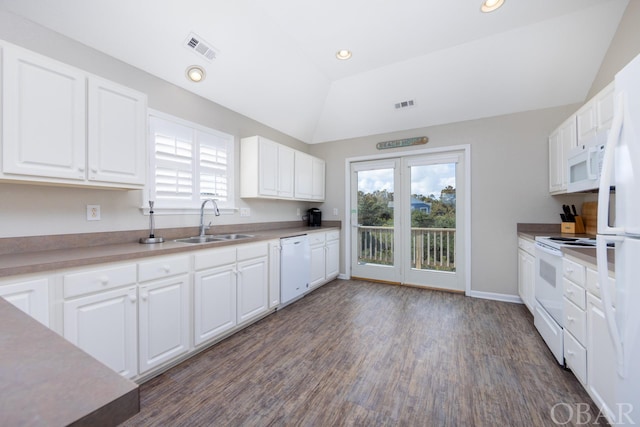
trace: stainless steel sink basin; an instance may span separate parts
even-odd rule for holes
[[[193,244],[199,244],[211,242],[237,240],[249,238],[254,237],[253,235],[243,234],[222,234],[218,235],[206,235],[202,237],[198,236],[191,237],[178,239],[174,240],[175,242]]]
[[[226,240],[210,235],[208,235],[203,237],[198,236],[179,239],[174,240],[177,242],[184,243],[196,244],[218,241],[221,241]]]
[[[221,234],[219,235],[212,235],[213,238],[224,240],[234,240],[250,238],[254,237],[254,235],[242,234]]]

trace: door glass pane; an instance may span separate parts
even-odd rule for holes
[[[361,171],[357,172],[357,200],[358,224],[357,243],[358,247],[357,258],[357,264],[364,264],[394,265],[394,168]]]
[[[413,166],[410,168],[411,180],[411,195],[410,199],[411,227],[410,239],[411,249],[411,268],[421,270],[433,270],[455,272],[456,200],[456,163],[451,163]]]

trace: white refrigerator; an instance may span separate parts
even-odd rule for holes
[[[607,140],[598,196],[598,220],[597,257],[599,281],[604,314],[615,352],[616,376],[611,382],[612,402],[612,422],[617,425],[640,424],[640,55],[617,74],[615,80],[615,113],[612,126]],[[615,297],[607,284],[607,243],[615,243]],[[610,193],[610,186],[615,186],[614,197]],[[610,212],[616,212],[612,222],[609,216]]]

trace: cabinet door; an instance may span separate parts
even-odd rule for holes
[[[325,162],[322,160],[314,157],[312,160],[312,192],[311,199],[321,201],[325,199]]]
[[[294,150],[280,144],[278,147],[278,184],[277,193],[280,198],[294,198]]]
[[[238,324],[242,323],[259,315],[268,311],[268,256],[258,258],[237,263],[237,272]]]
[[[137,317],[136,286],[118,289],[70,300],[64,302],[64,337],[71,342],[123,376],[129,378],[137,376]]]
[[[0,284],[0,296],[47,327],[49,326],[49,282],[47,278],[39,278],[37,279],[27,280],[16,282],[10,282],[7,284]]]
[[[588,293],[587,300],[587,372],[588,391],[594,402],[607,417],[610,422],[614,421],[612,409],[616,409],[615,391],[614,387],[617,374],[616,370],[617,362],[614,346],[608,327],[601,300]]]
[[[614,113],[614,103],[615,105],[614,97],[615,93],[614,88],[614,83],[611,83],[606,87],[597,95],[596,100],[597,120],[598,132],[608,130],[611,126]]]
[[[331,280],[339,275],[339,240],[332,240],[326,242],[326,263],[325,276],[326,280]]]
[[[325,282],[326,257],[325,246],[323,242],[322,244],[318,245],[310,245],[310,254],[311,272],[309,282],[309,287],[313,288],[320,285]]]
[[[597,115],[596,104],[595,99],[588,102],[576,112],[577,127],[577,143],[580,144],[596,135],[598,126],[597,125]]]
[[[549,149],[549,190],[551,194],[559,191],[562,189],[562,174],[561,170],[562,156],[562,148],[560,136],[560,131],[556,129],[549,137],[548,145]]]
[[[312,200],[313,184],[313,159],[311,155],[296,151],[294,156],[295,184],[294,188],[295,198],[297,199]]]
[[[534,286],[535,276],[535,258],[525,251],[520,249],[519,250],[518,281],[519,295],[532,314],[533,312]]]
[[[88,180],[143,186],[145,182],[146,146],[146,95],[106,80],[91,76],[88,81]]]
[[[278,196],[278,144],[267,139],[260,137],[259,140],[259,156],[258,160],[259,184],[259,194],[263,196]]]
[[[194,344],[198,345],[212,339],[233,328],[236,324],[236,287],[235,264],[229,265],[196,273],[194,277]]]
[[[2,164],[4,173],[41,177],[60,178],[85,181],[85,121],[86,101],[85,76],[81,71],[58,62],[22,49],[5,46],[3,50],[3,123]]]
[[[139,329],[140,373],[143,373],[187,351],[189,346],[189,327],[188,274],[148,283],[139,287]]]
[[[280,241],[274,241],[269,244],[270,249],[269,262],[269,308],[277,307],[280,303],[280,284],[281,252]]]

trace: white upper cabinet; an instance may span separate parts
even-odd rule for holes
[[[265,197],[287,199],[293,199],[294,150],[263,137],[254,136],[241,139],[241,197]]]
[[[86,98],[85,75],[79,70],[22,49],[3,46],[2,88],[3,116],[2,166],[4,173],[42,177],[62,178],[68,180],[81,181],[85,180],[85,102]]]
[[[614,109],[614,83],[612,82],[581,107],[576,114],[577,122],[577,145],[583,144],[600,132],[604,132],[610,128],[613,117]]]
[[[574,114],[557,128],[549,137],[549,190],[551,194],[557,194],[566,193],[567,189],[568,174],[567,165],[567,156],[570,149],[576,146],[576,115]]]
[[[295,183],[294,187],[295,191],[294,195],[296,199],[314,201],[323,201],[325,196],[324,192],[325,188],[325,162],[318,158],[312,156],[305,153],[296,151],[295,154]]]
[[[248,198],[271,198],[295,200],[324,201],[325,177],[325,162],[322,160],[260,136],[253,136],[241,139],[241,197]]]
[[[94,76],[88,78],[88,180],[137,185],[144,186],[145,176],[146,152],[145,148],[147,99],[145,94]]]
[[[2,43],[0,47],[2,51],[2,123],[2,171],[0,178],[6,180],[40,182],[52,184],[120,188],[142,188],[145,182],[146,122],[146,95],[89,74],[83,71],[19,47]]]

